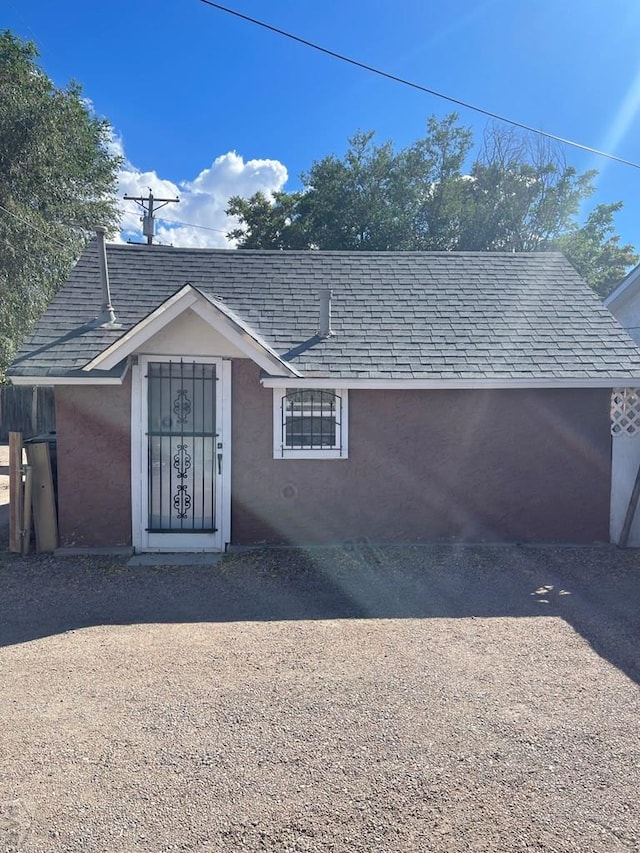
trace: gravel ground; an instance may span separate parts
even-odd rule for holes
[[[109,852],[230,851],[581,851],[592,853],[640,850],[640,737],[639,652],[640,553],[606,548],[425,547],[383,548],[362,544],[343,550],[267,551],[228,556],[216,567],[129,568],[110,558],[0,557],[0,850]]]

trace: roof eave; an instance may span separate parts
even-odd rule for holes
[[[248,357],[271,375],[287,377],[301,377],[299,371],[283,359],[250,327],[219,302],[209,298],[196,288],[188,283],[85,365],[83,371],[109,370],[123,359],[141,350],[146,342],[189,308]]]
[[[614,290],[603,301],[604,306],[610,309],[613,305],[632,295],[631,290],[633,286],[640,278],[640,264],[631,270]]]
[[[637,376],[561,377],[508,377],[446,378],[441,377],[423,378],[376,378],[331,376],[288,379],[266,375],[260,379],[265,388],[334,388],[372,390],[433,390],[458,389],[462,390],[497,389],[571,389],[634,387],[640,387],[640,371]]]
[[[71,375],[41,375],[37,376],[17,375],[10,375],[9,378],[12,384],[23,386],[44,386],[75,385],[121,385],[123,384],[126,373],[119,376],[100,376],[93,372],[85,376]]]

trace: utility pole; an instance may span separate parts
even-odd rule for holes
[[[123,199],[135,201],[143,209],[143,215],[141,218],[143,225],[143,235],[146,236],[148,245],[152,245],[154,236],[155,222],[154,212],[170,203],[179,203],[180,199],[177,196],[172,199],[161,199],[155,198],[150,188],[148,197],[133,197],[125,194]]]

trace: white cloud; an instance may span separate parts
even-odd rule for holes
[[[122,137],[116,134],[112,127],[110,129],[110,133],[107,146],[110,155],[120,157],[124,159],[124,145]]]
[[[288,178],[286,167],[277,160],[251,160],[246,162],[235,152],[229,152],[218,157],[192,180],[184,180],[177,183],[159,177],[155,171],[141,171],[125,159],[119,175],[118,193],[122,214],[120,239],[141,241],[141,208],[135,202],[122,200],[124,195],[147,197],[150,188],[156,198],[180,198],[180,204],[168,204],[157,212],[155,232],[156,242],[181,247],[231,248],[234,244],[224,236],[238,224],[225,213],[230,197],[236,195],[248,197],[260,190],[268,196],[275,191],[282,189]],[[114,135],[112,145],[114,153],[125,154],[122,139]]]

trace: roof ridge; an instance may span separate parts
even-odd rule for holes
[[[245,257],[256,255],[267,257],[291,257],[295,256],[316,257],[332,256],[361,258],[366,257],[461,257],[504,258],[502,259],[565,257],[560,250],[545,250],[521,252],[470,250],[461,251],[447,250],[336,250],[297,249],[293,250],[217,248],[209,247],[180,247],[155,244],[107,242],[107,249],[111,251],[120,250],[158,253],[164,251],[175,253],[211,254],[234,255]]]

